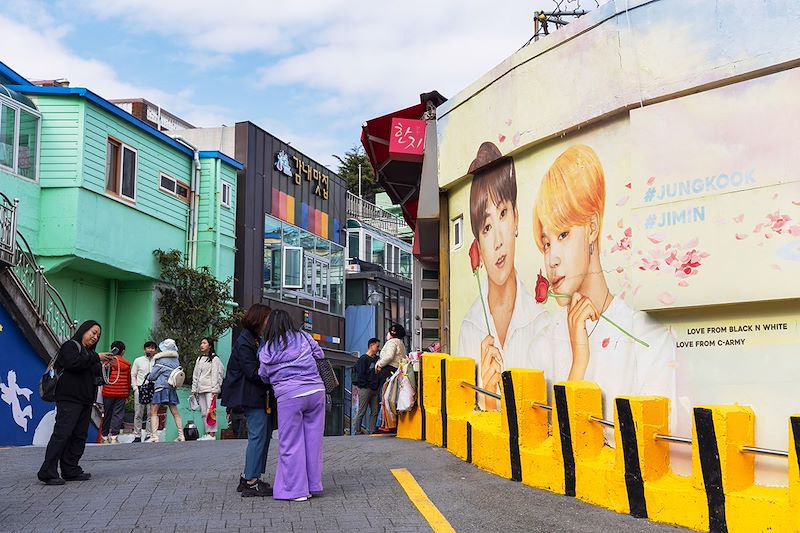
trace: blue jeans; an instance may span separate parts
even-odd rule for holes
[[[248,480],[258,479],[265,473],[268,449],[272,431],[271,422],[264,408],[246,408],[245,413],[248,429],[248,444],[246,450],[243,477]]]

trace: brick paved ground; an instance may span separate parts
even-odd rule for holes
[[[631,532],[674,532],[683,530],[639,520],[493,476],[459,460],[444,450],[423,443],[384,437],[337,437],[325,439],[325,494],[306,502],[280,502],[267,498],[242,498],[235,491],[243,459],[244,441],[138,444],[88,447],[81,465],[94,476],[91,481],[52,487],[43,485],[34,477],[44,453],[42,448],[21,448],[0,450],[0,531],[152,531],[164,532],[267,531],[283,532],[306,531],[411,532],[431,531],[390,473],[389,468],[407,467],[428,495],[457,531],[583,532],[598,531]],[[273,476],[277,446],[270,455],[267,476]]]

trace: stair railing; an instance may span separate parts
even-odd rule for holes
[[[71,318],[64,302],[57,290],[51,285],[44,274],[44,268],[38,264],[30,246],[25,238],[16,228],[16,212],[18,205],[18,200],[10,201],[4,194],[0,193],[3,200],[0,212],[0,219],[2,247],[2,254],[11,253],[12,260],[6,262],[10,266],[18,281],[36,312],[38,320],[48,326],[59,342],[64,342],[72,336],[77,327],[77,323]],[[13,228],[12,239],[6,239],[6,232],[9,228]],[[9,216],[10,222],[6,227],[5,216]],[[4,261],[6,256],[0,256]]]

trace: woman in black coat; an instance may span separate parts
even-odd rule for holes
[[[56,409],[56,419],[54,429],[47,447],[44,461],[38,473],[39,480],[48,485],[62,485],[67,481],[86,481],[92,475],[82,470],[78,463],[84,451],[86,442],[92,407],[97,397],[97,386],[102,374],[102,363],[108,362],[112,356],[108,353],[96,353],[95,348],[100,338],[101,328],[97,322],[90,320],[82,324],[72,338],[64,343],[59,350],[54,367],[60,374],[55,393]],[[61,478],[58,471],[59,462],[61,469]]]
[[[268,449],[273,428],[270,416],[266,413],[268,397],[270,389],[258,376],[259,366],[258,351],[263,341],[263,336],[271,309],[267,306],[255,303],[248,311],[242,321],[242,331],[235,342],[227,367],[219,400],[230,410],[241,409],[245,413],[248,429],[248,444],[246,449],[244,469],[237,490],[242,493],[242,497],[271,496],[272,492],[269,484],[260,479],[265,472]]]

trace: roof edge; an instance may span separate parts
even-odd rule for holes
[[[211,158],[218,159],[232,167],[237,170],[244,170],[244,164],[225,154],[219,151],[213,150],[202,150],[198,152],[200,158]]]
[[[191,157],[193,156],[193,151],[174,139],[150,126],[144,122],[88,89],[76,87],[42,87],[31,85],[22,85],[10,86],[6,85],[7,88],[14,90],[23,94],[32,95],[61,96],[75,96],[83,98],[116,117],[126,122],[150,136]]]

